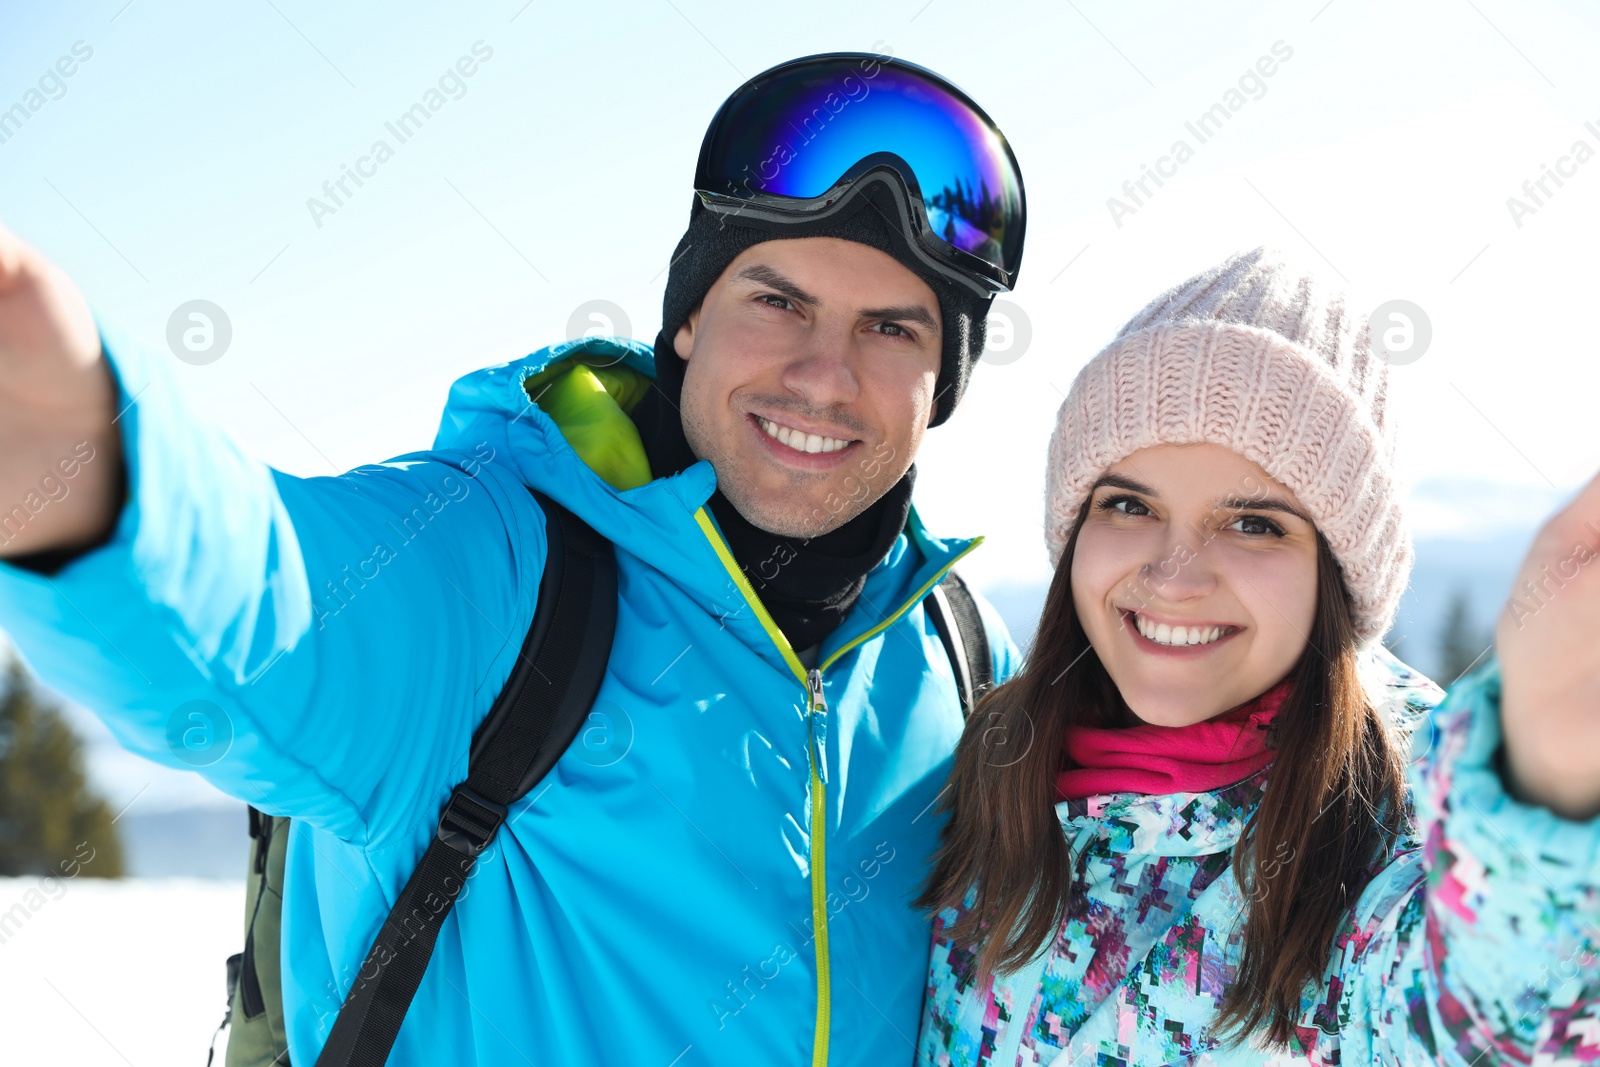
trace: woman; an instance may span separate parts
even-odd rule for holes
[[[937,914],[919,1062],[942,1065],[1579,1063],[1600,1060],[1600,666],[1600,588],[1581,564],[1594,557],[1600,521],[1600,478],[1547,526],[1523,570],[1544,590],[1537,610],[1515,599],[1499,621],[1496,655],[1444,696],[1377,643],[1392,620],[1412,562],[1386,409],[1386,365],[1370,351],[1366,322],[1314,278],[1258,248],[1158,296],[1081,372],[1062,408],[1048,457],[1047,536],[1056,572],[1026,667],[980,704],[957,751],[942,847],[920,904]]]

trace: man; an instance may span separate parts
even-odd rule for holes
[[[158,363],[96,328],[74,286],[11,236],[0,239],[0,500],[24,499],[41,477],[70,478],[70,492],[20,516],[0,554],[0,622],[44,678],[101,714],[128,747],[169,765],[194,765],[219,788],[291,823],[283,920],[284,992],[292,1061],[314,1062],[378,929],[438,827],[442,804],[465,775],[470,738],[508,677],[533,614],[546,552],[545,516],[528,486],[563,504],[616,546],[619,574],[616,639],[591,720],[603,743],[574,745],[507,817],[443,928],[389,1062],[440,1064],[909,1064],[929,948],[927,921],[907,906],[936,842],[938,797],[963,723],[949,663],[921,602],[973,542],[935,539],[911,510],[912,464],[925,429],[949,418],[981,349],[988,301],[1013,282],[1022,247],[1023,195],[1013,156],[985,114],[935,74],[887,57],[849,54],[795,60],[755,78],[724,103],[703,144],[689,229],[673,257],[657,343],[574,341],[468,375],[454,384],[434,448],[330,478],[297,479],[246,459],[219,432],[182,410]],[[983,608],[997,679],[1009,676],[1015,652],[992,610]]]

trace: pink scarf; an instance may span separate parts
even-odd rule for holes
[[[1288,692],[1287,679],[1251,701],[1217,717],[1179,728],[1145,724],[1129,728],[1074,727],[1068,730],[1064,748],[1071,768],[1058,773],[1056,783],[1057,801],[1116,793],[1134,793],[1152,795],[1211,791],[1249,778],[1270,763],[1274,754],[1266,746],[1267,730]]]

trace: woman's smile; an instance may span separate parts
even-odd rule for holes
[[[1160,621],[1145,613],[1119,608],[1127,632],[1137,647],[1150,654],[1182,658],[1197,658],[1214,651],[1242,631],[1242,627],[1225,624],[1197,622],[1185,624]]]

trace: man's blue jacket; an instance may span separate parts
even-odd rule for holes
[[[224,434],[185,411],[165,366],[108,336],[130,490],[112,539],[49,576],[0,563],[0,624],[43,680],[100,714],[128,748],[173,767],[195,767],[219,788],[269,813],[292,816],[283,918],[284,995],[293,1063],[312,1064],[374,935],[434,833],[443,800],[465,775],[470,737],[506,680],[532,617],[546,548],[543,515],[526,486],[548,493],[617,544],[620,588],[614,652],[587,727],[538,788],[516,805],[449,918],[390,1061],[395,1064],[911,1065],[930,948],[928,922],[909,907],[936,843],[939,797],[962,724],[953,674],[921,599],[976,542],[932,538],[916,517],[872,572],[852,613],[819,650],[820,696],[730,554],[705,504],[716,484],[710,463],[619,491],[574,449],[616,423],[619,397],[654,373],[650,348],[634,341],[574,341],[464,376],[453,385],[434,448],[332,477],[295,478],[245,457]],[[567,434],[523,386],[560,377],[603,365]],[[1016,652],[993,610],[983,604],[999,680],[1012,673]],[[638,437],[610,444],[626,461]]]

